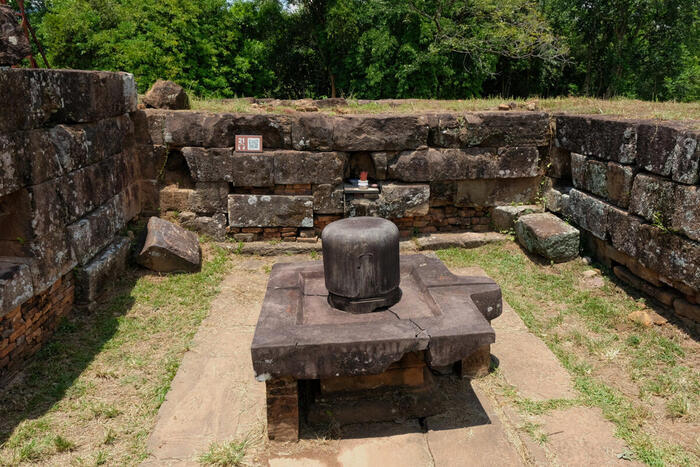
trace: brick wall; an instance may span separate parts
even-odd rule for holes
[[[69,314],[74,304],[75,288],[73,274],[69,273],[53,283],[48,289],[16,307],[0,318],[0,382],[5,380],[20,369],[26,359],[36,353],[55,330],[61,318]]]

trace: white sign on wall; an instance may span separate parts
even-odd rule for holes
[[[256,135],[236,135],[235,140],[236,144],[235,151],[240,152],[262,152],[262,136]]]

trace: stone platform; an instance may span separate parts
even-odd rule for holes
[[[272,270],[251,350],[256,379],[267,383],[268,433],[271,438],[293,440],[298,437],[299,416],[298,399],[300,395],[296,381],[335,377],[362,377],[368,375],[384,375],[388,368],[408,354],[416,351],[429,367],[443,368],[462,361],[465,376],[476,376],[488,367],[488,348],[495,340],[495,333],[489,322],[502,313],[501,288],[491,279],[483,277],[463,277],[452,274],[438,258],[424,255],[406,255],[401,257],[400,267],[402,299],[391,307],[371,313],[353,314],[330,307],[323,272],[323,264],[319,261],[275,265]]]

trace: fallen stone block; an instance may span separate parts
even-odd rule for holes
[[[514,228],[515,221],[522,215],[543,212],[542,207],[537,205],[516,205],[512,206],[499,206],[494,208],[492,212],[492,222],[493,226],[496,231],[506,231]]]
[[[189,109],[190,105],[188,96],[184,89],[178,84],[168,80],[157,80],[147,92],[142,100],[146,106],[151,108],[177,110],[185,109]]]
[[[144,245],[138,257],[138,263],[147,268],[159,272],[195,272],[201,269],[202,258],[198,238],[196,234],[165,220],[155,217],[151,217],[148,222],[146,240]]]
[[[20,262],[14,262],[6,261],[0,258],[0,317],[30,299],[33,295],[33,286],[31,274],[29,266]]]
[[[309,196],[261,195],[234,194],[228,196],[228,203],[229,225],[233,227],[313,227],[313,197]]]
[[[125,270],[130,247],[130,243],[128,239],[123,237],[117,237],[111,244],[106,247],[91,261],[83,267],[75,269],[75,301],[76,305],[92,310],[96,306],[96,301],[109,285],[113,283],[114,279]]]
[[[547,259],[557,262],[568,261],[578,256],[579,251],[580,235],[578,230],[552,214],[548,213],[536,213],[522,216],[516,221],[515,226],[516,233],[519,243],[529,251],[540,255]]]

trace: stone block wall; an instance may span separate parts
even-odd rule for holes
[[[154,210],[157,197],[155,181],[157,167],[151,146],[138,148],[135,143],[133,119],[130,114],[136,110],[137,98],[133,77],[125,73],[93,72],[57,70],[1,69],[0,77],[0,207],[0,380],[16,367],[20,360],[34,353],[50,334],[61,316],[67,314],[74,304],[90,308],[94,303],[97,287],[106,285],[126,260],[116,245],[124,244],[120,234],[127,222],[149,206]]]
[[[415,116],[389,115],[334,116],[323,114],[255,115],[153,110],[140,111],[136,123],[139,144],[152,146],[154,153],[167,154],[165,182],[160,192],[160,210],[180,212],[183,223],[221,240],[227,236],[244,241],[274,239],[293,241],[316,237],[327,224],[339,218],[358,215],[374,215],[391,219],[399,226],[402,236],[441,231],[490,231],[490,212],[494,205],[531,202],[537,197],[550,138],[548,114],[529,112],[518,113],[490,112]],[[263,135],[264,153],[241,153],[234,149],[235,135]],[[375,193],[359,193],[344,188],[348,179],[357,177],[365,170],[378,187]]]
[[[548,209],[558,213],[582,229],[586,239],[586,249],[611,267],[620,279],[675,310],[676,314],[695,323],[700,322],[700,146],[700,131],[696,124],[682,125],[678,123],[616,119],[608,117],[572,116],[556,116],[555,147],[550,154],[551,160],[548,172],[552,187],[545,195]]]

